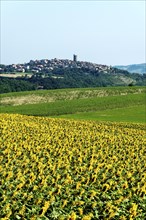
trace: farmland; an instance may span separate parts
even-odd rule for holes
[[[95,120],[117,121],[130,122],[138,122],[145,123],[145,87],[109,87],[105,88],[99,88],[77,89],[45,90],[13,93],[1,94],[1,104],[0,113],[16,113],[28,115],[69,118]]]
[[[1,181],[0,190],[0,218],[4,220],[9,219],[43,219],[58,219],[71,220],[80,219],[84,220],[97,219],[129,219],[144,220],[146,217],[146,184],[145,163],[146,159],[145,152],[145,125],[137,123],[138,124],[107,122],[80,121],[31,116],[12,114],[1,114],[1,132],[2,134],[0,146],[1,159],[0,164],[0,177]]]
[[[57,118],[76,119],[77,120],[85,120],[104,121],[113,121],[120,122],[145,123],[146,121],[146,106],[144,105],[140,105],[136,106],[128,107],[124,107],[113,109],[108,109],[95,111],[87,112],[83,112],[72,114],[68,114],[56,116],[56,118]],[[53,115],[52,117],[54,117]]]
[[[146,219],[146,168],[145,163],[146,159],[145,152],[146,143],[145,132],[145,115],[146,111],[145,106],[145,87],[114,87],[112,88],[66,89],[54,90],[43,90],[24,92],[1,94],[0,113],[0,130],[1,128],[0,151],[0,219],[7,220],[21,219],[32,220],[95,220],[142,220]]]

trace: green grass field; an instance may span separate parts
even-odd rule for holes
[[[51,97],[51,99],[55,101],[57,100],[61,100],[87,98],[97,97],[110,96],[121,95],[132,94],[136,94],[143,93],[146,91],[145,87],[141,86],[134,86],[132,87],[110,87],[82,88],[65,89],[47,90],[38,90],[19,92],[7,93],[1,94],[1,100],[3,100],[5,98],[13,98],[33,96],[45,97],[47,101],[48,96],[49,97]]]
[[[71,114],[61,115],[57,117],[61,118],[71,119],[80,120],[89,120],[106,121],[110,121],[123,122],[127,122],[142,123],[146,122],[146,112],[145,105],[141,105],[139,106],[127,107],[123,108],[119,108],[115,109],[105,110],[90,112],[85,112],[81,113]]]
[[[106,88],[70,89],[50,90],[44,90],[28,92],[9,93],[1,95],[1,104],[0,113],[16,113],[28,115],[44,116],[53,117],[57,117],[75,119],[93,120],[104,121],[113,121],[132,122],[136,122],[145,123],[145,115],[146,111],[145,106],[145,87],[110,87]]]

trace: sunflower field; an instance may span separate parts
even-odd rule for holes
[[[80,121],[29,116],[14,114],[1,114],[0,121],[1,134],[0,147],[0,219],[5,220],[13,219],[44,220],[48,219],[69,220],[77,220],[75,219],[88,220],[96,219],[103,220],[113,219],[126,220],[142,220],[146,219],[146,151],[145,126],[141,124],[111,123],[106,122]]]

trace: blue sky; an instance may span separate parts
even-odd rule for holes
[[[128,64],[141,63],[145,62],[145,0],[129,1],[109,1],[111,0],[103,1],[60,1],[29,1],[25,0],[13,1],[1,0],[1,63],[4,64],[21,63],[28,62],[32,59],[51,59],[55,58],[66,59],[71,59],[74,53],[78,55],[78,60],[110,65],[124,65]]]

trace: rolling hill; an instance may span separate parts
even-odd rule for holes
[[[23,92],[7,93],[1,95],[0,112],[3,113],[9,113],[39,116],[56,117],[75,119],[83,119],[105,121],[117,121],[134,122],[138,122],[145,123],[145,87],[134,87],[107,87],[93,88],[71,89],[43,90]]]
[[[146,79],[146,74],[130,73],[128,71],[105,65],[91,63],[89,62],[66,60],[52,59],[54,60],[43,60],[31,61],[27,64],[9,65],[0,65],[0,81],[1,93],[20,91],[34,90],[41,89],[49,89],[72,88],[100,87],[116,86],[139,85],[145,85]]]
[[[143,64],[135,64],[123,66],[121,65],[117,66],[119,65],[115,66],[113,67],[115,67],[122,70],[125,70],[131,73],[137,73],[141,74],[146,73],[146,63],[141,63]]]

